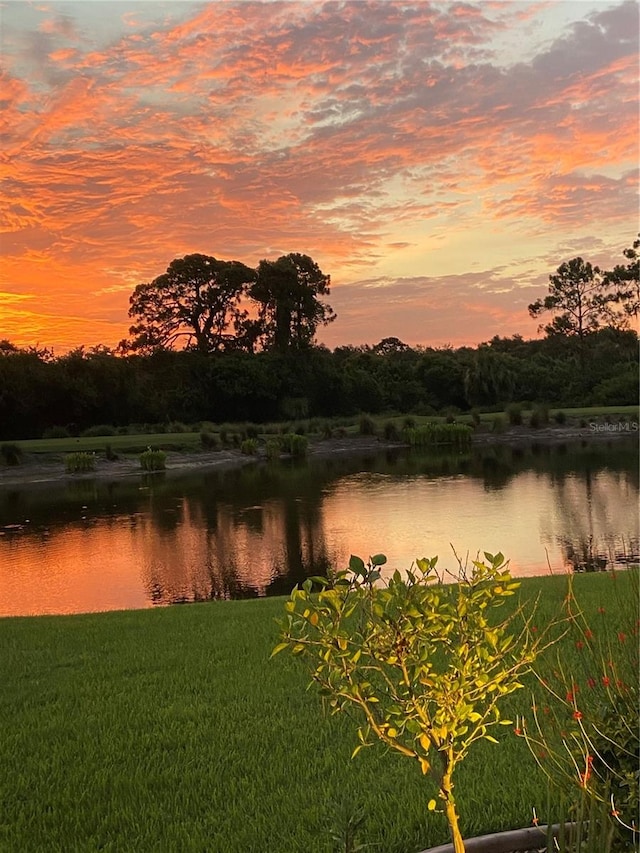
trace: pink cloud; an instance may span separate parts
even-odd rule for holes
[[[579,227],[593,223],[620,235],[637,210],[637,114],[637,9],[634,3],[611,4],[589,18],[576,10],[576,23],[529,61],[511,65],[494,61],[494,38],[536,15],[552,14],[553,4],[458,3],[448,6],[389,2],[307,3],[212,3],[180,9],[180,20],[155,16],[150,4],[123,16],[122,30],[107,38],[68,17],[45,15],[38,26],[20,27],[19,10],[10,6],[1,97],[8,121],[3,166],[7,179],[0,193],[7,287],[18,295],[49,292],[77,331],[71,306],[110,305],[107,327],[88,315],[86,330],[114,329],[106,343],[116,342],[126,332],[126,289],[156,276],[173,257],[198,250],[254,264],[267,255],[299,250],[313,255],[337,283],[360,269],[376,270],[403,246],[421,257],[420,242],[439,233],[504,229],[556,243],[558,227],[576,240]],[[506,295],[489,295],[471,276],[458,302],[473,333],[486,337],[477,318],[484,300],[493,300],[488,325],[509,319],[524,329]],[[329,332],[346,340],[359,333],[353,301]],[[415,322],[401,306],[403,290],[399,277],[391,286],[396,322]],[[481,264],[496,269],[488,256]]]

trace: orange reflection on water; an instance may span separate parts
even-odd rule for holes
[[[138,511],[98,513],[99,493],[84,497],[83,517],[44,526],[26,522],[0,530],[0,616],[66,613],[149,607],[156,604],[287,592],[306,575],[321,573],[327,565],[345,569],[351,553],[364,557],[381,552],[388,556],[387,571],[408,569],[416,558],[438,556],[440,569],[456,570],[451,544],[463,561],[483,551],[504,553],[515,576],[538,575],[578,566],[583,555],[611,555],[615,560],[626,544],[620,530],[638,551],[637,485],[628,474],[603,470],[585,477],[570,474],[561,478],[526,470],[495,488],[479,477],[365,473],[343,476],[297,496],[290,490],[275,496],[263,495],[259,504],[245,506],[213,498],[207,489],[161,494],[146,493],[133,504]]]
[[[457,571],[452,545],[461,560],[474,559],[479,552],[502,553],[509,558],[511,573],[516,576],[536,576],[571,569],[563,542],[578,541],[589,532],[597,544],[609,551],[616,541],[620,548],[620,537],[611,531],[625,530],[638,541],[637,497],[620,503],[620,494],[631,497],[634,490],[625,474],[601,472],[593,477],[599,500],[597,513],[591,512],[593,488],[577,477],[569,477],[572,499],[567,527],[564,520],[569,508],[564,490],[546,474],[523,472],[499,489],[487,489],[481,481],[461,475],[429,479],[423,476],[395,478],[389,475],[365,473],[343,479],[325,502],[324,509],[327,528],[340,531],[347,545],[337,555],[341,564],[346,566],[350,552],[362,557],[381,552],[388,556],[387,575],[395,569],[406,570],[417,558],[439,556],[438,568]]]
[[[132,583],[132,573],[135,574],[136,553],[127,530],[115,525],[89,524],[82,528],[68,527],[48,535],[23,532],[3,538],[0,568],[0,616],[58,614],[126,609],[148,607],[150,603],[141,583]],[[25,547],[27,537],[32,541]]]

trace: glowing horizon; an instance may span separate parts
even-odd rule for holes
[[[3,154],[0,296],[0,336],[18,345],[51,346],[58,354],[82,344],[115,346],[128,333],[128,298],[136,285],[162,274],[172,259],[196,252],[253,265],[289,252],[309,253],[332,278],[331,303],[339,318],[318,335],[327,346],[370,343],[393,335],[412,345],[476,344],[497,334],[535,337],[538,322],[528,317],[527,305],[545,293],[548,277],[564,261],[579,255],[606,268],[621,262],[638,229],[638,4],[632,0],[411,3],[377,0],[369,2],[98,2],[5,2],[1,7],[2,97],[7,129]]]

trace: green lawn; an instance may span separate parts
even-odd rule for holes
[[[273,617],[282,615],[283,599],[203,603],[165,609],[60,617],[0,619],[0,727],[0,851],[218,851],[222,853],[323,853],[333,850],[330,834],[361,806],[365,815],[361,838],[385,853],[411,853],[448,839],[443,817],[425,810],[435,788],[410,761],[375,747],[349,760],[356,738],[350,720],[324,716],[301,661],[284,655],[268,660],[278,633]],[[465,835],[529,824],[533,805],[544,819],[549,818],[547,789],[523,742],[506,727],[499,747],[484,741],[460,769],[457,790]],[[595,613],[600,603],[610,607],[627,580],[622,573],[614,583],[609,575],[577,576],[576,589],[585,607]],[[524,581],[525,596],[543,590],[538,618],[543,625],[560,606],[566,580],[554,577]],[[528,708],[531,698],[521,690],[511,698],[511,714]]]
[[[81,437],[77,438],[33,439],[14,442],[26,453],[42,453],[59,454],[69,452],[80,452],[103,451],[108,444],[115,452],[122,452],[138,453],[145,450],[150,446],[154,448],[197,450],[202,448],[201,444],[200,433],[181,433],[169,433]]]

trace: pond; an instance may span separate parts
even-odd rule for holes
[[[161,474],[143,478],[7,486],[0,489],[0,616],[73,613],[145,607],[202,600],[287,594],[308,575],[325,573],[328,567],[345,568],[351,553],[364,557],[381,552],[388,556],[388,570],[408,568],[416,558],[438,555],[441,568],[456,569],[452,546],[462,561],[484,551],[505,553],[515,576],[597,570],[639,561],[638,450],[636,441],[599,442],[574,445],[478,448],[464,455],[435,455],[405,451],[386,452],[364,458],[336,458],[292,464],[258,463],[235,470],[210,469],[179,476]]]

